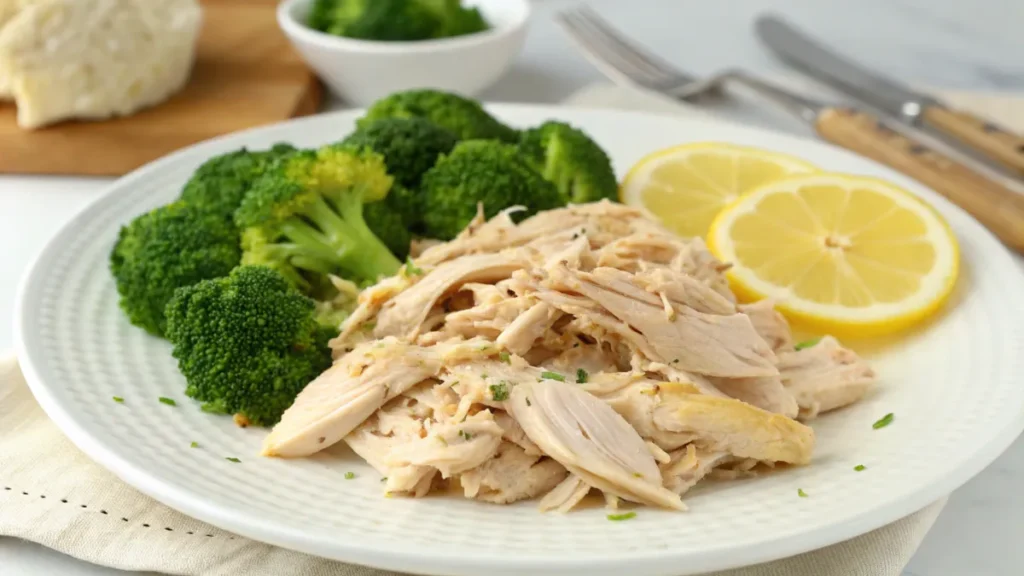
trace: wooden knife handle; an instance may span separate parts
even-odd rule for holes
[[[815,123],[816,130],[826,140],[879,162],[916,179],[944,196],[971,214],[1014,251],[1024,254],[1024,196],[1000,184],[933,150],[919,144],[885,126],[876,117],[866,113],[850,109],[828,108],[819,115]]]
[[[972,114],[939,106],[927,106],[923,112],[923,119],[925,124],[959,140],[974,149],[1024,175],[1024,137],[1003,129]]]

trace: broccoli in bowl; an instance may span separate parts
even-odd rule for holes
[[[377,41],[418,41],[462,36],[489,30],[490,26],[477,8],[463,6],[461,0],[314,0],[307,24],[313,29],[333,35],[355,39]]]

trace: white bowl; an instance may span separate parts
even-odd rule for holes
[[[385,42],[348,39],[323,33],[308,27],[306,23],[312,0],[284,0],[278,7],[277,16],[280,27],[307,63],[318,75],[331,91],[353,105],[363,107],[393,92],[419,88],[431,88],[454,92],[470,97],[475,96],[498,80],[505,72],[522,47],[530,14],[530,6],[528,0],[470,0],[465,4],[478,7],[491,27],[489,31],[450,38],[410,42]]]

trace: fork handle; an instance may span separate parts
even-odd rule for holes
[[[925,124],[963,143],[1012,169],[1019,174],[1024,174],[1024,137],[999,127],[970,113],[933,105],[923,109],[923,120]]]
[[[1024,196],[1001,184],[983,176],[965,166],[886,127],[877,117],[860,111],[841,108],[824,108],[814,122],[816,131],[826,140],[886,165],[919,181],[935,190],[971,214],[1009,247],[1024,255]]]

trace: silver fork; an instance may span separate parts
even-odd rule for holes
[[[922,182],[968,211],[1012,249],[1024,255],[1024,194],[1018,193],[1018,185],[985,165],[943,146],[918,130],[883,120],[862,110],[828,105],[796,95],[741,70],[728,70],[702,80],[691,77],[663,60],[632,43],[592,10],[586,6],[559,14],[557,21],[598,69],[617,82],[625,82],[684,99],[693,99],[717,88],[728,82],[741,84],[766,99],[808,122],[823,139],[890,167]]]
[[[557,15],[556,20],[592,64],[613,81],[631,84],[686,100],[695,100],[701,96],[718,92],[728,81],[740,84],[805,120],[812,121],[818,117],[824,105],[787,92],[741,70],[726,70],[704,79],[695,78],[676,68],[664,60],[630,41],[588,6],[582,6]]]

